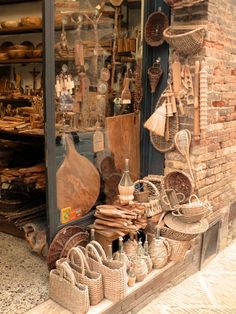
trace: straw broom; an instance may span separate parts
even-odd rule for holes
[[[166,101],[164,101],[161,106],[159,106],[146,122],[145,121],[144,127],[150,131],[155,134],[163,137],[165,133],[166,117],[167,110],[166,109],[167,106]]]

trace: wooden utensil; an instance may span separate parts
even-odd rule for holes
[[[180,92],[182,88],[181,73],[181,63],[179,62],[179,58],[177,53],[174,53],[173,56],[174,63],[173,61],[172,66],[172,73],[173,79],[172,77],[173,83],[173,88],[174,92],[176,95]]]
[[[201,62],[197,61],[195,63],[195,68],[194,87],[194,139],[195,141],[199,141],[200,137],[200,119],[199,104],[200,86],[200,63]]]
[[[191,138],[191,134],[189,130],[182,130],[175,134],[175,144],[177,149],[180,153],[187,161],[191,177],[192,177],[193,181],[195,181],[194,175],[193,174],[192,167],[190,159],[190,150]]]
[[[62,164],[58,170],[56,175],[57,189],[57,206],[59,210],[70,206],[72,210],[77,208],[82,211],[82,215],[84,215],[90,210],[95,203],[99,194],[100,188],[100,178],[99,174],[97,170],[91,162],[86,158],[82,156],[77,152],[75,148],[72,140],[69,135],[65,135],[66,147],[66,155],[64,160]]]

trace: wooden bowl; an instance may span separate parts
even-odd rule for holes
[[[19,22],[17,21],[5,21],[1,22],[1,27],[4,28],[17,28],[19,26]]]
[[[42,25],[42,18],[38,16],[28,16],[30,17],[25,17],[21,18],[21,24],[22,26],[35,27],[41,27]]]
[[[38,49],[36,49],[32,51],[33,56],[32,54],[33,58],[41,58],[42,56],[42,50]]]
[[[0,61],[4,61],[8,60],[8,54],[3,52],[1,52],[0,55]]]
[[[26,50],[9,50],[8,52],[8,56],[12,59],[20,59],[25,58],[26,54]]]

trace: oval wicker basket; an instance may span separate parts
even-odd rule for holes
[[[163,32],[168,26],[169,22],[167,17],[163,12],[159,11],[158,11],[151,14],[150,14],[146,22],[144,32],[144,36],[147,44],[151,46],[152,47],[156,47],[162,45],[164,41]]]
[[[205,26],[193,25],[177,25],[173,26],[170,26],[166,28],[163,32],[164,39],[168,42],[171,47],[175,49],[178,53],[185,55],[191,55],[195,54],[202,48],[204,40],[206,34],[206,30]]]
[[[195,4],[205,1],[203,0],[164,0],[166,4],[170,6],[174,9],[176,9],[192,6]]]

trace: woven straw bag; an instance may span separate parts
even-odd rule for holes
[[[57,265],[57,269],[51,270],[50,275],[50,285],[49,292],[50,298],[70,311],[75,314],[82,314],[86,313],[89,309],[89,297],[88,286],[82,285],[77,282],[73,272],[68,263],[64,261],[64,262]]]
[[[184,259],[187,251],[189,250],[191,246],[191,242],[189,241],[182,241],[170,239],[168,239],[168,241],[171,247],[171,253],[169,259],[172,261],[179,261]]]
[[[95,241],[91,241],[86,247],[86,256],[90,266],[92,270],[96,271],[102,274],[104,289],[104,294],[107,299],[112,301],[117,302],[121,300],[126,296],[127,290],[127,283],[128,281],[126,269],[126,265],[120,261],[108,260],[104,251],[102,247],[99,243]]]
[[[92,271],[91,271],[85,256],[81,249],[77,247],[73,247],[69,252],[66,258],[70,261],[70,265],[76,272],[75,276],[77,281],[80,283],[88,286],[89,292],[90,303],[91,305],[95,305],[99,303],[103,300],[104,296],[103,287],[102,276],[98,272]]]

